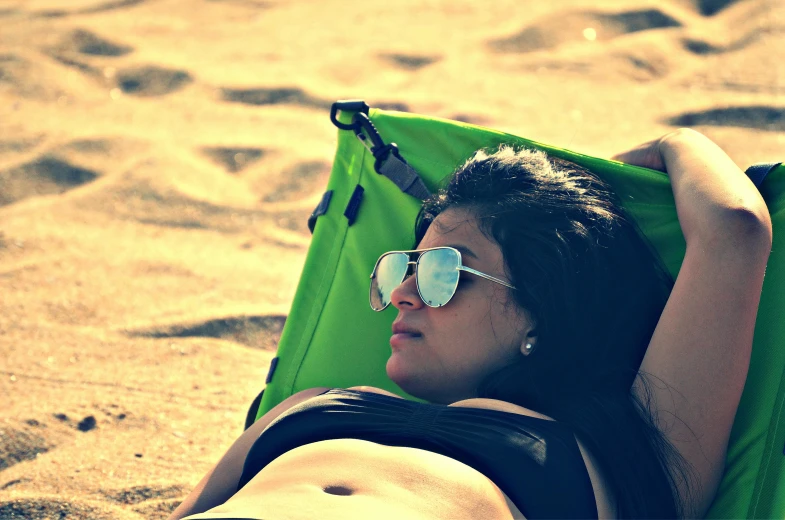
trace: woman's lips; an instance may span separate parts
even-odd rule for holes
[[[402,332],[393,334],[390,339],[390,344],[393,349],[402,346],[407,343],[415,341],[421,338],[421,334],[413,333]]]

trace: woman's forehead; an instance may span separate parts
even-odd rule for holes
[[[442,246],[462,246],[457,249],[469,249],[479,261],[495,262],[500,258],[501,253],[497,244],[485,236],[479,228],[477,220],[473,214],[465,210],[457,209],[450,209],[438,215],[429,227],[418,248],[424,248]]]

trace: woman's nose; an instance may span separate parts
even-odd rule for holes
[[[400,310],[404,307],[408,309],[414,309],[422,307],[424,304],[421,299],[418,292],[414,275],[409,275],[404,281],[391,292],[391,302],[396,308]]]

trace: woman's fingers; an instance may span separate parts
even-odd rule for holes
[[[659,147],[662,137],[654,140],[641,144],[631,149],[612,156],[611,159],[622,162],[626,164],[643,167],[664,172],[666,172],[665,164],[660,152]]]

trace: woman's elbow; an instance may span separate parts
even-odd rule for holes
[[[741,204],[737,207],[724,209],[717,220],[718,227],[717,233],[729,238],[738,246],[743,247],[745,251],[758,257],[763,257],[767,259],[771,251],[773,238],[772,223],[770,215],[765,205],[747,205]]]

